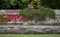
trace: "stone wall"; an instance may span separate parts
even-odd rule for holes
[[[5,26],[7,27],[3,26],[5,27],[0,27],[0,34],[60,34],[60,26],[17,26],[11,27]]]
[[[51,25],[60,25],[60,10],[52,10],[56,13],[56,17],[57,19],[56,20],[50,19],[47,18],[47,21],[39,22],[37,24],[42,24]],[[20,19],[18,17],[17,15],[20,13],[18,12],[22,10],[0,10],[0,14],[9,15],[14,18],[15,18],[16,18]],[[25,24],[25,22],[23,23],[24,22],[19,22],[19,19],[18,21],[15,21],[15,19],[14,20],[13,22],[13,18],[12,20],[11,18],[12,22],[8,21],[7,23],[20,23],[18,24],[22,23]],[[31,24],[36,24],[36,23],[33,22],[35,21],[31,21],[31,22],[28,23]],[[0,22],[0,24],[2,23],[4,22]],[[6,17],[6,16],[5,15],[5,17]],[[22,18],[22,20],[23,20],[23,19]]]

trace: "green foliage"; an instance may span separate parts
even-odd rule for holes
[[[51,10],[53,9],[47,8],[42,7],[40,8],[41,10],[44,14],[42,15],[45,15],[50,18],[55,19],[55,12],[53,11]]]
[[[0,0],[0,9],[22,9],[27,8],[27,4],[31,3],[30,2],[30,0],[26,1],[28,0],[22,1],[24,0]]]
[[[60,9],[60,0],[0,0],[0,9],[21,9],[30,8],[28,7],[36,9],[40,8],[38,7],[41,6],[54,9]],[[27,5],[31,5],[32,6],[30,7],[30,6]],[[31,4],[31,3],[32,3],[33,4]]]
[[[8,21],[10,17],[8,16],[6,16],[6,20],[4,20],[1,18],[5,15],[1,14],[0,15],[0,22],[7,22]]]
[[[29,6],[28,5],[32,3],[32,6],[36,9],[38,5],[38,2],[34,2],[31,0],[0,0],[0,9],[22,9],[29,8]]]
[[[10,7],[10,0],[0,0],[0,9],[9,9]]]
[[[28,6],[29,8],[38,9],[38,5],[39,1],[38,3],[39,0],[31,0],[30,4],[27,4],[31,6]]]
[[[29,18],[33,19],[32,18],[34,14],[34,12],[30,12],[30,10],[28,9],[23,9],[25,10],[21,10],[19,13],[19,15],[24,16],[25,19]]]
[[[4,15],[0,14],[0,23],[2,20],[2,16]]]
[[[46,20],[46,17],[51,19],[55,19],[55,14],[53,10],[52,12],[52,9],[42,7],[39,9],[25,9],[19,12],[21,14],[18,14],[24,16],[24,18],[31,18],[31,19],[36,21],[40,20],[41,21]]]
[[[60,0],[41,0],[41,4],[42,6],[54,9],[60,9]]]
[[[9,21],[9,17],[10,18],[7,14],[6,19],[4,22],[5,22]]]

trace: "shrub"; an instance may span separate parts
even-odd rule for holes
[[[33,20],[37,22],[38,21],[43,21],[47,19],[45,18],[54,19],[55,19],[55,12],[51,9],[42,7],[39,9],[25,9],[20,11],[19,14],[20,15],[24,17],[24,18],[26,22],[27,18],[31,18],[29,19]]]

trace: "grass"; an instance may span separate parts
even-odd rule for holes
[[[27,25],[15,24],[0,24],[0,26],[53,26],[51,25],[41,25],[43,24],[37,25]]]
[[[1,26],[47,26],[45,25],[23,25],[15,24],[17,25],[11,24],[7,24],[9,25],[0,25]]]
[[[60,37],[60,34],[37,34],[39,35],[35,34],[0,34],[0,37]]]
[[[24,24],[26,25],[22,24],[6,24],[2,23],[4,24],[0,24],[0,26],[59,26],[57,25],[51,25],[45,24],[47,25],[41,24],[34,24],[36,25],[30,24]]]

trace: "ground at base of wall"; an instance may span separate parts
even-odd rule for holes
[[[38,34],[40,35],[29,34],[25,35],[27,34],[0,34],[0,37],[60,37],[60,34]]]

